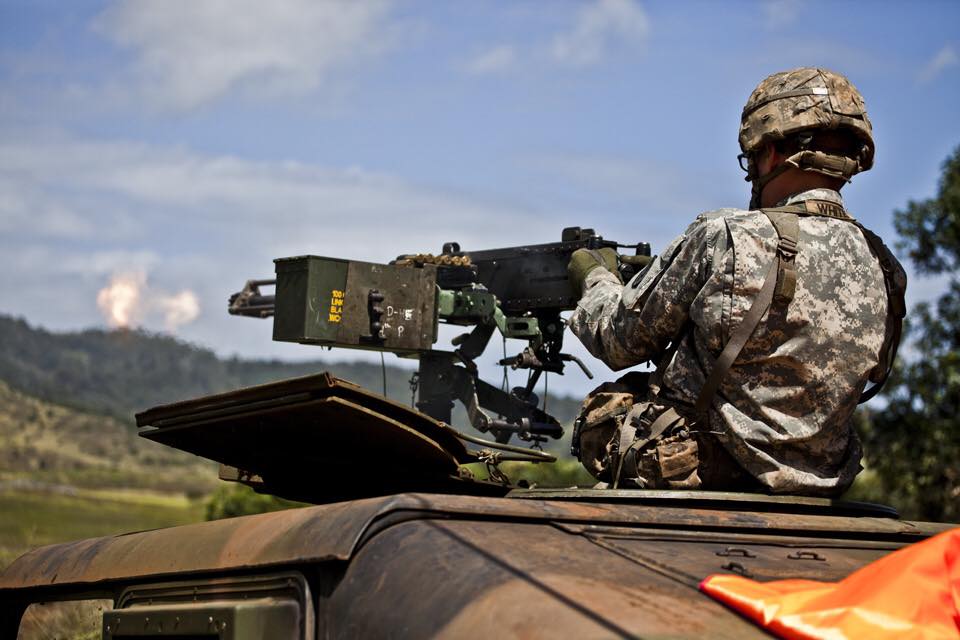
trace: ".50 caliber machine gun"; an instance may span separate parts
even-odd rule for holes
[[[242,291],[230,296],[229,314],[274,319],[273,340],[390,352],[420,360],[415,380],[419,388],[417,409],[437,420],[450,423],[454,399],[463,403],[472,426],[482,432],[491,432],[498,442],[506,443],[514,433],[522,440],[536,444],[564,434],[559,421],[538,408],[539,400],[533,391],[542,373],[563,373],[566,362],[574,362],[592,379],[592,375],[579,359],[561,351],[565,325],[560,313],[574,308],[578,300],[566,274],[570,256],[576,249],[630,248],[635,255],[622,255],[619,268],[625,282],[651,260],[648,243],[626,245],[604,239],[591,229],[565,228],[560,242],[480,251],[463,251],[457,242],[446,243],[440,254],[402,255],[388,265],[314,256],[275,259],[276,280],[249,280]],[[479,379],[475,360],[482,354],[496,330],[505,338],[523,339],[529,343],[519,354],[500,360],[501,365],[530,371],[526,385],[505,391]],[[453,339],[453,351],[434,350],[440,322],[471,328]],[[262,294],[261,287],[275,285],[275,295]]]

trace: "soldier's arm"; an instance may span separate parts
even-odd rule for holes
[[[570,327],[589,351],[613,369],[621,369],[655,359],[680,332],[689,316],[690,307],[711,272],[715,255],[725,250],[726,228],[721,217],[701,217],[681,236],[676,239],[644,270],[625,285],[621,285],[615,276],[605,269],[594,269],[586,277],[583,295],[571,318]]]

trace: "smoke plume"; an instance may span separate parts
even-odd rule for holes
[[[139,322],[141,307],[141,292],[145,286],[146,279],[145,274],[136,272],[129,273],[117,273],[112,276],[109,285],[100,290],[97,296],[97,304],[110,326],[121,328],[129,327]]]
[[[149,286],[145,272],[117,272],[111,278],[109,284],[99,291],[97,298],[97,304],[107,322],[111,327],[128,328],[145,324],[162,323],[166,330],[172,332],[182,325],[188,324],[196,319],[200,312],[199,300],[195,293],[189,290],[183,290],[177,293],[170,293]]]
[[[155,302],[158,309],[162,310],[164,318],[164,324],[167,330],[172,332],[179,326],[190,323],[198,317],[200,309],[197,296],[191,291],[184,290],[175,294],[158,297]]]

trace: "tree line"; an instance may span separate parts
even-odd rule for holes
[[[412,394],[410,383],[412,369],[369,363],[317,360],[300,362],[260,359],[220,358],[211,350],[187,343],[167,335],[150,333],[139,330],[114,330],[92,329],[78,332],[56,333],[32,326],[24,319],[0,315],[0,379],[25,394],[64,406],[131,422],[135,413],[154,406],[268,382],[326,371],[378,393],[383,390],[385,376],[387,396],[395,401],[410,404]],[[549,410],[565,423],[571,422],[580,403],[576,399],[550,395]],[[465,414],[461,411],[454,415],[458,424],[466,424]]]
[[[960,522],[960,150],[959,146],[944,162],[936,195],[929,199],[908,202],[905,208],[894,211],[894,224],[899,236],[896,245],[898,254],[912,265],[915,274],[942,279],[945,290],[936,300],[922,302],[908,312],[905,334],[900,356],[882,395],[883,408],[863,410],[859,416],[867,467],[875,473],[883,496],[906,516],[931,520]]]

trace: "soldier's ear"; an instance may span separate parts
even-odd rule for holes
[[[762,176],[767,174],[779,165],[786,157],[779,153],[776,147],[773,143],[767,142],[757,153],[758,175]]]

